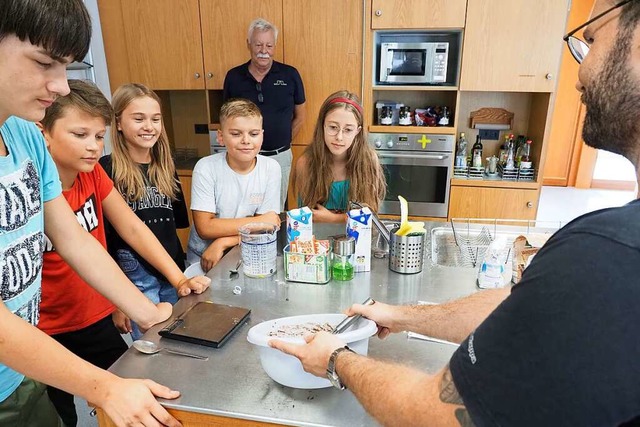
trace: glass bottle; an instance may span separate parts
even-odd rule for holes
[[[510,135],[506,134],[504,136],[504,140],[501,146],[500,145],[499,156],[499,162],[502,166],[506,165],[508,150],[509,136]]]
[[[333,279],[341,281],[347,281],[353,279],[354,275],[353,256],[355,249],[355,238],[351,236],[342,235],[340,236],[335,236],[332,241],[333,257],[331,266]]]
[[[518,135],[518,137],[516,145],[516,156],[515,161],[516,159],[516,165],[519,167],[522,155],[522,151],[526,143],[527,138],[523,135]]]
[[[455,167],[467,167],[467,147],[468,143],[465,137],[465,133],[461,131],[460,136],[458,142],[458,146],[455,159]]]
[[[442,113],[438,121],[437,125],[440,126],[449,126],[450,120],[450,114],[449,110],[447,106],[443,106]]]
[[[482,156],[483,148],[482,141],[480,135],[478,135],[474,144],[472,148],[472,166],[476,168],[481,168],[482,166]]]
[[[520,164],[519,166],[521,170],[531,169],[532,167],[532,163],[530,155],[530,151],[532,142],[532,140],[527,140],[522,148],[522,152]]]
[[[513,139],[513,134],[511,134],[509,140],[508,150],[506,163],[505,166],[506,169],[513,169],[516,167],[515,162],[515,145]]]

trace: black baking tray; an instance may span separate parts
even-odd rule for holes
[[[209,301],[202,301],[197,303],[171,323],[159,331],[159,335],[163,337],[193,343],[216,348],[222,347],[233,334],[248,320],[251,310],[246,308],[220,304]]]

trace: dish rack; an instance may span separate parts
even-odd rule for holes
[[[544,238],[548,238],[565,224],[564,222],[504,219],[452,218],[450,227],[437,227],[431,230],[431,253],[432,263],[441,266],[479,268],[484,258],[489,245],[499,236],[505,238],[506,244],[501,256],[505,264],[511,265],[512,259],[512,249],[514,240],[521,235],[539,235]]]

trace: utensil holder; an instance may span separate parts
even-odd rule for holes
[[[389,269],[395,272],[406,274],[412,274],[421,272],[423,268],[424,258],[425,233],[416,235],[400,236],[396,235],[394,230],[390,233],[389,256]]]

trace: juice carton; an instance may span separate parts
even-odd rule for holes
[[[347,236],[353,236],[356,241],[356,246],[354,256],[354,272],[363,272],[371,270],[371,251],[372,215],[370,209],[365,207],[361,209],[354,209],[348,212],[348,216],[346,228],[346,232]]]
[[[306,207],[303,207],[298,209],[294,209],[287,211],[286,219],[287,225],[286,224],[287,242],[290,243],[297,238],[301,240],[311,240],[313,236],[312,225],[312,212],[310,208]]]

